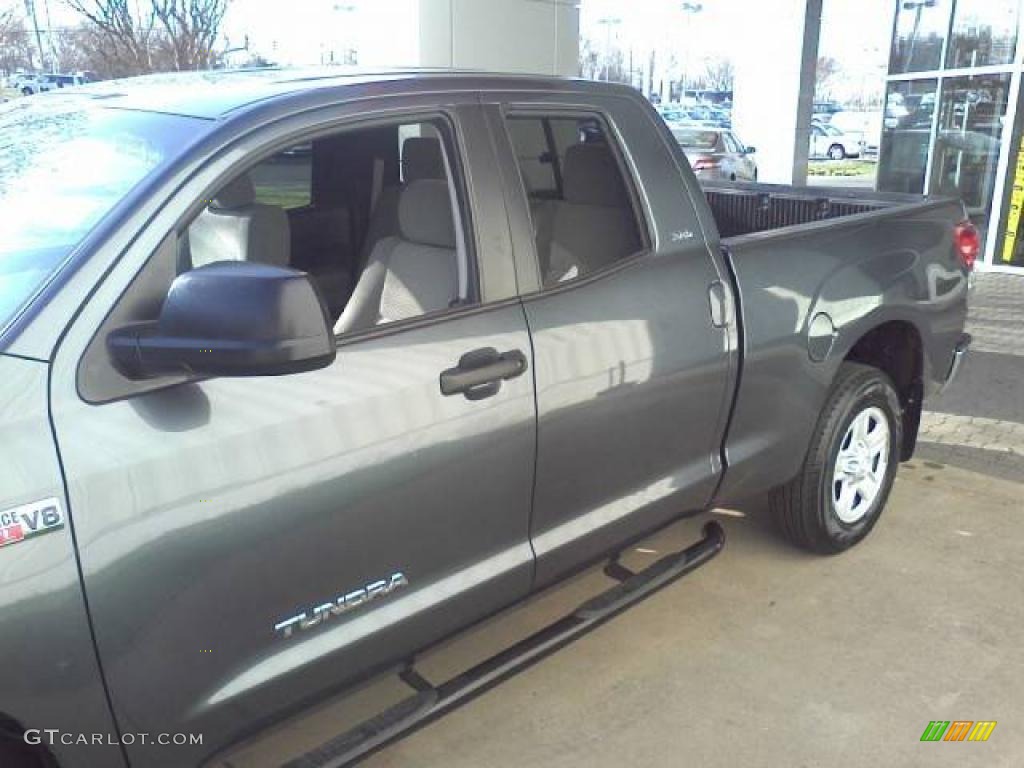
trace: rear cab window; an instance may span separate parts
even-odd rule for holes
[[[520,115],[513,113],[506,120],[530,213],[538,264],[543,286],[549,288],[594,274],[644,250],[646,246],[633,188],[624,169],[621,150],[603,118],[595,114],[567,115]]]

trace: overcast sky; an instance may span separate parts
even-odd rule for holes
[[[727,56],[730,52],[749,45],[762,35],[772,35],[777,29],[794,23],[793,18],[782,13],[772,18],[776,27],[743,23],[751,1],[770,4],[773,0],[691,0],[688,5],[701,7],[698,12],[688,13],[680,9],[685,3],[660,0],[581,0],[581,36],[590,37],[599,51],[610,41],[626,48],[632,43],[638,49],[661,44],[667,33],[670,45],[680,52],[688,48],[691,61]],[[824,7],[819,55],[832,57],[840,62],[848,78],[877,77],[881,67],[883,77],[886,67],[895,9],[894,0],[824,0]]]
[[[402,66],[416,62],[416,34],[418,3],[413,0],[232,0],[223,30],[230,46],[240,46],[247,33],[255,51],[286,64],[317,64],[330,58],[331,52],[339,59],[346,48],[359,48],[361,63]],[[698,62],[706,57],[725,56],[755,36],[773,33],[773,29],[743,23],[750,2],[769,3],[773,0],[696,0],[689,4],[702,6],[699,12],[686,14],[677,0],[581,0],[581,34],[594,40],[598,46],[609,41],[625,48],[632,44],[636,50],[667,44]],[[885,66],[892,24],[894,0],[826,0],[820,53],[838,59],[850,78],[876,76],[879,68]],[[59,0],[48,0],[54,26],[74,25],[76,16]],[[0,0],[0,6],[24,8],[22,0]],[[777,25],[792,24],[792,19],[780,13]],[[35,0],[42,18],[46,0]],[[610,25],[600,23],[607,19],[620,20]]]

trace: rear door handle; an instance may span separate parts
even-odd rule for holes
[[[710,314],[712,325],[717,328],[725,328],[730,324],[732,312],[730,290],[720,281],[716,280],[709,285],[709,300]]]
[[[474,350],[463,355],[455,367],[443,371],[440,375],[440,388],[443,395],[448,396],[462,394],[469,400],[478,400],[493,396],[499,392],[502,382],[522,375],[528,368],[527,357],[519,350],[513,350],[500,354],[496,349],[488,347]]]

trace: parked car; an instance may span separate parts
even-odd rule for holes
[[[809,153],[811,158],[827,158],[833,160],[840,160],[850,157],[860,157],[864,149],[864,140],[860,135],[844,133],[828,124],[813,122],[811,128]]]
[[[732,131],[723,129],[682,126],[671,126],[671,132],[676,141],[686,154],[694,171],[701,180],[723,179],[733,181],[757,181],[757,164],[753,158],[756,148],[745,146]]]
[[[86,84],[95,81],[93,77],[86,73],[76,73],[72,74],[54,74],[44,75],[40,87],[40,91],[49,91]]]
[[[46,75],[33,73],[22,73],[15,76],[12,83],[12,88],[16,90],[23,95],[32,95],[40,92],[45,89]]]
[[[864,154],[877,156],[879,150],[881,134],[883,126],[883,115],[881,111],[850,111],[846,110],[833,115],[828,124],[834,128],[846,134],[859,136],[864,141]]]
[[[470,698],[711,560],[724,544],[723,528],[711,521],[696,542],[633,572],[617,556],[647,534],[687,515],[769,499],[786,537],[813,553],[837,553],[860,543],[879,521],[900,463],[912,456],[923,402],[951,380],[964,353],[967,286],[979,239],[956,199],[698,181],[681,147],[641,95],[625,85],[443,72],[352,76],[283,71],[159,76],[95,87],[89,100],[59,94],[0,107],[0,207],[5,213],[0,264],[0,653],[0,766],[244,766],[240,753],[291,765],[341,765]],[[423,669],[437,644],[595,564],[605,566],[607,591],[495,656]],[[302,205],[280,206],[273,157],[311,141],[311,171]],[[342,702],[357,724],[349,730],[324,707]],[[311,717],[337,731],[311,741]]]

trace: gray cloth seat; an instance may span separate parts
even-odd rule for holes
[[[563,163],[563,199],[538,209],[537,213],[550,217],[550,223],[537,222],[538,254],[544,283],[548,285],[597,271],[640,249],[641,245],[626,188],[615,159],[609,147],[602,143],[574,144],[567,149]]]
[[[379,240],[373,250],[349,301],[335,325],[334,332],[340,334],[369,329],[377,325],[405,319],[449,308],[458,297],[458,275],[456,237],[447,182],[443,180],[422,179],[409,182],[403,187],[398,202],[397,214],[399,233]]]
[[[286,267],[290,262],[290,228],[286,212],[281,207],[256,203],[254,186],[248,174],[242,174],[222,188],[189,227],[188,234],[191,265],[195,267],[219,261],[248,261]]]
[[[423,179],[446,179],[443,155],[439,139],[428,137],[408,137],[403,141],[401,162],[403,183],[390,185],[383,187],[376,201],[361,250],[359,264],[365,266],[373,249],[381,239],[399,234],[398,213],[399,198],[405,185]]]

